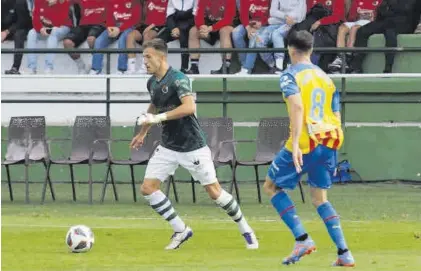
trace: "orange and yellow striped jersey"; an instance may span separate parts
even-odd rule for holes
[[[339,149],[343,143],[344,137],[340,120],[333,112],[339,112],[339,93],[331,79],[318,67],[312,64],[300,63],[291,66],[282,73],[280,80],[280,87],[287,105],[288,112],[290,115],[290,110],[287,99],[290,95],[299,94],[301,95],[304,111],[303,125],[302,132],[299,139],[299,145],[303,154],[311,152],[317,145],[321,144],[333,149]],[[285,146],[289,151],[292,151],[292,136],[291,134]]]

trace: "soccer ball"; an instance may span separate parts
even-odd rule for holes
[[[88,227],[84,225],[75,225],[70,228],[66,235],[66,244],[71,252],[76,253],[84,252],[88,252],[92,247],[94,243],[94,235],[91,229]]]

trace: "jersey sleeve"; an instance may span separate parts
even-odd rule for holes
[[[332,111],[335,112],[339,112],[340,110],[340,94],[338,90],[335,90],[334,94],[333,92],[332,103]]]
[[[286,98],[292,95],[299,93],[299,88],[294,77],[289,73],[285,73],[281,76],[280,81],[280,89],[284,96]]]
[[[174,82],[177,94],[179,98],[180,99],[184,97],[189,95],[193,95],[193,93],[190,85],[190,81],[188,77],[183,75],[184,76],[179,76]]]

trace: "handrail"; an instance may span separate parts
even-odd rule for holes
[[[146,79],[150,77],[150,75],[135,74],[131,75],[123,74],[124,75],[112,74],[101,74],[95,75],[81,74],[83,75],[77,74],[73,75],[69,74],[68,75],[64,74],[39,74],[33,75],[23,74],[18,76],[14,75],[1,75],[2,78],[13,79],[31,78],[54,79],[104,79],[108,78],[115,79],[140,79],[144,78]],[[224,74],[213,75],[209,74],[200,74],[196,75],[186,75],[191,79],[225,79],[223,78],[232,79],[248,79],[252,80],[257,79],[276,79],[280,77],[280,75],[274,74],[260,74],[246,75]],[[376,78],[421,78],[421,73],[394,73],[370,74],[327,74],[331,78]]]
[[[142,53],[142,48],[126,49],[118,49],[111,48],[97,49],[75,48],[71,49],[65,48],[57,48],[51,49],[43,48],[31,49],[25,48],[21,49],[7,48],[1,48],[1,54],[28,53],[59,53],[63,54],[74,53],[88,54],[95,53],[111,54],[122,53]],[[199,48],[195,49],[185,48],[168,48],[168,54],[193,53],[234,53],[232,52],[241,53],[249,53],[253,52],[255,53],[266,52],[270,53],[283,52],[287,52],[287,48]],[[421,47],[356,47],[352,48],[324,47],[322,48],[314,48],[314,52],[340,53],[351,52],[369,53],[372,52],[421,52]]]

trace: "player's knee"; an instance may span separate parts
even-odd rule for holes
[[[158,185],[154,182],[149,182],[145,180],[140,187],[140,191],[145,197],[145,195],[149,195],[153,193],[158,190],[159,190],[159,185]]]
[[[64,49],[65,48],[74,48],[75,45],[72,40],[68,39],[65,39],[63,42]]]
[[[272,181],[267,175],[266,178],[263,188],[264,192],[268,195],[271,196],[276,193],[276,187],[274,183]]]
[[[328,201],[322,198],[314,198],[313,196],[312,200],[312,203],[315,208],[319,208],[318,207]]]
[[[217,181],[216,183],[210,184],[205,186],[205,189],[209,196],[212,200],[216,200],[221,194],[222,189],[219,183]]]

